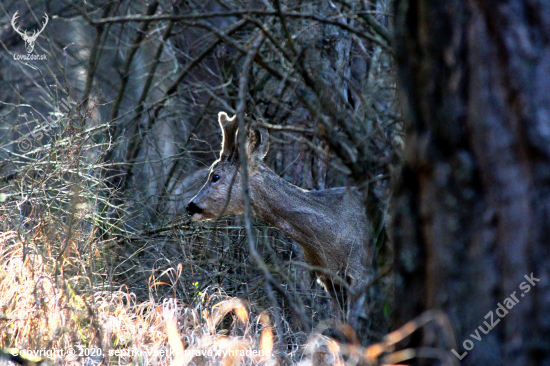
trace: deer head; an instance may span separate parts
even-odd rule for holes
[[[11,23],[13,28],[22,38],[25,42],[25,45],[27,53],[32,53],[34,49],[36,40],[41,33],[45,28],[47,24],[49,19],[46,13],[44,16],[45,20],[42,27],[39,31],[35,30],[30,36],[25,29],[22,33],[16,24],[16,20],[18,17],[18,12],[17,10],[12,19]]]
[[[231,118],[224,112],[219,112],[218,117],[223,136],[222,148],[219,159],[212,164],[207,181],[195,197],[191,200],[186,209],[189,215],[196,221],[208,220],[243,213],[242,191],[238,148],[237,143],[238,125],[235,116]],[[268,149],[268,140],[269,136],[266,130],[262,128],[253,127],[249,129],[246,141],[246,150],[250,179],[251,183],[257,174],[264,165],[263,161]]]
[[[250,200],[252,215],[279,229],[287,236],[302,246],[305,258],[311,265],[327,269],[329,274],[322,271],[316,272],[319,279],[333,300],[333,308],[337,312],[351,302],[352,297],[344,283],[356,291],[364,291],[371,278],[371,268],[372,258],[370,225],[366,216],[361,195],[357,189],[352,187],[341,187],[318,191],[309,191],[295,186],[281,178],[266,166],[263,161],[268,149],[268,135],[267,130],[253,126],[247,130],[245,150],[248,167]],[[187,211],[194,221],[210,220],[230,215],[245,213],[242,195],[242,178],[237,137],[240,133],[235,117],[231,118],[223,111],[218,115],[223,134],[222,150],[218,160],[212,165],[207,181],[196,196],[188,204]],[[330,274],[338,274],[338,279]]]

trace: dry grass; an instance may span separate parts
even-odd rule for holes
[[[228,297],[220,290],[204,293],[193,307],[172,299],[165,299],[161,304],[153,299],[138,303],[134,294],[123,291],[76,292],[75,288],[80,279],[60,274],[56,278],[51,271],[54,266],[40,255],[30,253],[23,255],[23,243],[17,240],[17,232],[9,231],[0,236],[1,257],[0,278],[0,307],[2,311],[0,333],[0,342],[3,346],[23,350],[65,350],[64,354],[53,355],[50,359],[54,364],[82,364],[88,358],[77,355],[72,356],[67,354],[71,348],[80,353],[79,348],[101,348],[107,364],[118,364],[162,365],[166,364],[185,365],[190,363],[215,364],[221,359],[224,365],[274,363],[271,353],[273,344],[272,326],[266,313],[251,315],[240,300]],[[255,355],[240,357],[241,353],[248,354],[255,349]],[[236,355],[223,353],[238,350]],[[222,327],[224,321],[230,325]]]
[[[53,260],[31,252],[23,253],[24,245],[13,230],[0,234],[0,307],[1,311],[0,343],[5,348],[51,352],[40,357],[44,364],[93,365],[93,361],[114,365],[276,365],[287,362],[306,365],[341,365],[360,362],[373,365],[395,363],[417,356],[440,359],[451,366],[453,360],[448,358],[448,353],[440,349],[408,349],[395,352],[395,346],[413,332],[431,322],[439,325],[450,344],[454,342],[445,318],[439,313],[426,314],[385,337],[384,341],[367,348],[360,347],[358,343],[342,344],[321,334],[323,326],[312,332],[298,359],[280,352],[275,356],[275,338],[270,314],[264,311],[259,313],[249,311],[249,306],[238,299],[227,296],[218,288],[201,294],[194,305],[187,305],[171,297],[158,303],[154,298],[139,303],[134,294],[122,290],[110,291],[77,291],[82,278],[68,276],[66,270],[55,277]],[[355,336],[350,326],[331,323],[352,341]],[[95,350],[98,355],[78,355]]]
[[[274,341],[273,326],[268,313],[252,314],[241,300],[227,296],[220,290],[213,289],[201,296],[193,306],[184,304],[173,298],[166,299],[161,303],[154,300],[139,302],[134,294],[120,290],[114,291],[75,291],[81,278],[67,276],[67,269],[56,277],[52,272],[55,267],[53,258],[44,259],[42,255],[31,253],[23,254],[23,244],[13,230],[0,235],[1,258],[0,277],[0,307],[2,311],[0,333],[0,343],[5,348],[57,352],[41,358],[52,364],[89,364],[87,360],[101,360],[101,357],[81,357],[82,349],[101,349],[106,364],[166,365],[186,365],[190,364],[213,365],[270,365],[279,363],[272,353]],[[71,350],[77,353],[70,356]]]

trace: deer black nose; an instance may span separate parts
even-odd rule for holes
[[[203,212],[203,210],[192,201],[187,205],[186,209],[187,213],[191,216],[196,213],[200,213],[199,214]]]

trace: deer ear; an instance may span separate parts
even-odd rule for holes
[[[230,118],[227,113],[222,111],[218,115],[218,119],[220,126],[222,130],[222,150],[220,154],[220,158],[225,158],[229,159],[235,154],[236,150],[236,137],[238,126],[236,119],[236,115]]]
[[[260,127],[250,127],[249,132],[246,144],[246,148],[247,154],[249,159],[256,157],[263,160],[266,155],[268,151],[269,145],[269,135],[268,131],[264,128]]]

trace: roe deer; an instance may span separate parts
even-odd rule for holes
[[[347,187],[333,188],[320,191],[308,191],[286,182],[265,165],[263,160],[268,150],[268,132],[263,128],[251,127],[247,136],[246,147],[249,175],[249,187],[252,216],[261,219],[274,226],[302,246],[306,259],[311,265],[324,268],[329,271],[315,271],[318,279],[332,298],[334,307],[338,307],[340,299],[349,304],[349,299],[345,299],[345,289],[335,277],[323,272],[329,272],[346,281],[353,290],[360,290],[368,281],[372,258],[372,254],[369,248],[370,234],[366,215],[358,192],[355,188]],[[231,118],[224,112],[220,112],[218,116],[223,135],[222,149],[218,160],[212,164],[207,181],[198,193],[189,203],[186,209],[194,221],[209,220],[244,213],[238,151],[236,144],[238,128],[235,116]]]

